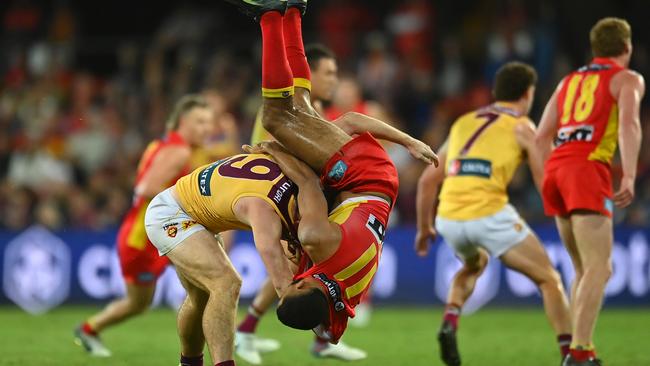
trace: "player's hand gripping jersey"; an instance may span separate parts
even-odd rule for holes
[[[438,214],[442,218],[454,220],[471,220],[491,215],[501,210],[508,202],[507,187],[524,156],[523,152],[513,132],[516,125],[520,123],[527,123],[527,118],[521,116],[514,111],[497,105],[492,105],[461,116],[452,126],[448,140],[448,163],[446,167],[446,176],[441,190]]]
[[[210,231],[215,233],[235,229],[251,229],[247,225],[239,221],[234,213],[233,208],[238,199],[245,197],[258,197],[269,203],[281,218],[285,228],[293,231],[293,224],[297,210],[296,202],[297,186],[284,175],[278,166],[268,155],[260,154],[241,154],[221,160],[199,168],[179,180],[175,187],[181,205],[190,217]]]
[[[556,146],[545,166],[543,193],[545,212],[550,215],[568,215],[572,210],[582,209],[591,210],[611,216],[613,207],[611,201],[612,189],[609,165],[617,146],[618,134],[618,110],[616,101],[610,92],[610,84],[612,77],[624,69],[607,58],[595,58],[591,63],[568,75],[563,81],[562,87],[558,94],[557,100],[558,112]]]
[[[146,283],[156,280],[169,262],[166,257],[160,257],[157,250],[150,242],[145,231],[144,218],[150,199],[136,195],[133,200],[132,205],[120,227],[117,239],[117,245],[123,276],[127,282]],[[170,132],[163,139],[152,141],[145,150],[138,165],[135,186],[137,186],[148,172],[159,151],[168,146],[179,145],[186,146],[187,144],[177,132]],[[179,178],[188,173],[190,166],[186,166],[177,177],[176,177],[166,185],[171,187]]]

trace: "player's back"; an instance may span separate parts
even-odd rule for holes
[[[618,136],[618,110],[617,103],[610,91],[610,83],[613,77],[624,68],[607,58],[595,58],[591,63],[578,69],[565,78],[557,97],[557,134],[554,142],[556,147],[549,160],[550,164],[566,161],[571,159],[597,161],[609,164],[616,149]]]
[[[440,195],[439,216],[447,219],[460,220],[471,220],[496,213],[508,203],[507,187],[523,157],[523,152],[516,139],[514,131],[516,125],[520,123],[529,123],[527,118],[506,107],[498,105],[492,105],[463,115],[453,124],[448,138],[446,175]]]
[[[281,218],[286,228],[292,228],[296,204],[297,186],[284,175],[277,164],[268,155],[260,154],[240,154],[200,167],[191,173],[180,179],[175,186],[181,205],[191,217],[212,232],[218,232],[234,229],[249,229],[250,227],[238,220],[233,210],[234,206],[239,199],[245,197],[258,197],[269,203],[276,211]]]

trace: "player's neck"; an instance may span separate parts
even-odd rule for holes
[[[525,109],[526,109],[524,101],[517,101],[513,102],[509,101],[497,101],[493,104],[496,105],[496,106],[512,110],[513,111],[519,115],[525,115]]]
[[[620,56],[614,57],[594,57],[596,58],[605,59],[603,60],[608,60],[619,66],[623,68],[627,68],[629,63],[628,58],[625,54]]]

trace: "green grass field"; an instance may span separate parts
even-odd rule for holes
[[[178,348],[175,330],[175,314],[170,310],[156,310],[105,332],[104,341],[114,354],[110,359],[89,358],[72,340],[72,328],[85,317],[98,309],[90,307],[65,307],[42,316],[31,316],[15,308],[0,307],[0,365],[93,365],[104,366],[135,365],[178,365]],[[464,365],[559,365],[559,357],[554,338],[541,309],[487,309],[461,319],[459,339]],[[435,335],[441,313],[441,308],[383,308],[375,311],[371,325],[364,329],[350,328],[344,338],[347,343],[368,350],[369,358],[353,365],[439,365]],[[603,312],[599,323],[596,342],[599,347],[599,353],[608,366],[650,365],[650,353],[646,350],[650,340],[650,309],[608,309]],[[315,365],[330,366],[344,363],[339,361],[315,359],[308,351],[312,338],[311,333],[297,331],[284,327],[270,314],[258,327],[260,335],[279,339],[283,346],[280,351],[265,355],[264,365]],[[525,359],[520,358],[521,353],[527,355]]]

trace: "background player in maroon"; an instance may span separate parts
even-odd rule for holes
[[[641,136],[639,117],[640,102],[645,90],[643,77],[627,68],[632,54],[631,29],[627,21],[617,18],[604,18],[591,29],[590,38],[594,59],[588,64],[564,78],[547,104],[536,139],[546,158],[543,191],[544,206],[547,214],[555,217],[560,235],[573,261],[576,275],[572,288],[571,306],[573,318],[573,341],[570,353],[563,365],[599,365],[592,340],[594,330],[607,282],[612,272],[611,255],[613,241],[612,224],[613,206],[626,207],[633,201]],[[618,141],[623,173],[618,192],[612,194],[610,164]],[[555,149],[550,152],[552,139],[555,138]]]
[[[160,256],[147,237],[144,226],[144,214],[151,199],[156,195],[173,184],[181,177],[189,172],[189,165],[192,149],[201,145],[205,137],[209,134],[212,123],[212,112],[205,100],[197,95],[188,95],[178,101],[167,123],[167,132],[164,138],[151,142],[143,154],[138,166],[135,184],[133,203],[120,228],[117,240],[117,246],[122,272],[126,286],[126,295],[109,303],[102,311],[86,320],[75,332],[76,339],[91,355],[103,357],[111,356],[110,352],[100,341],[98,334],[106,328],[121,322],[148,309],[152,301],[156,287],[156,281],[169,263],[168,257]]]

